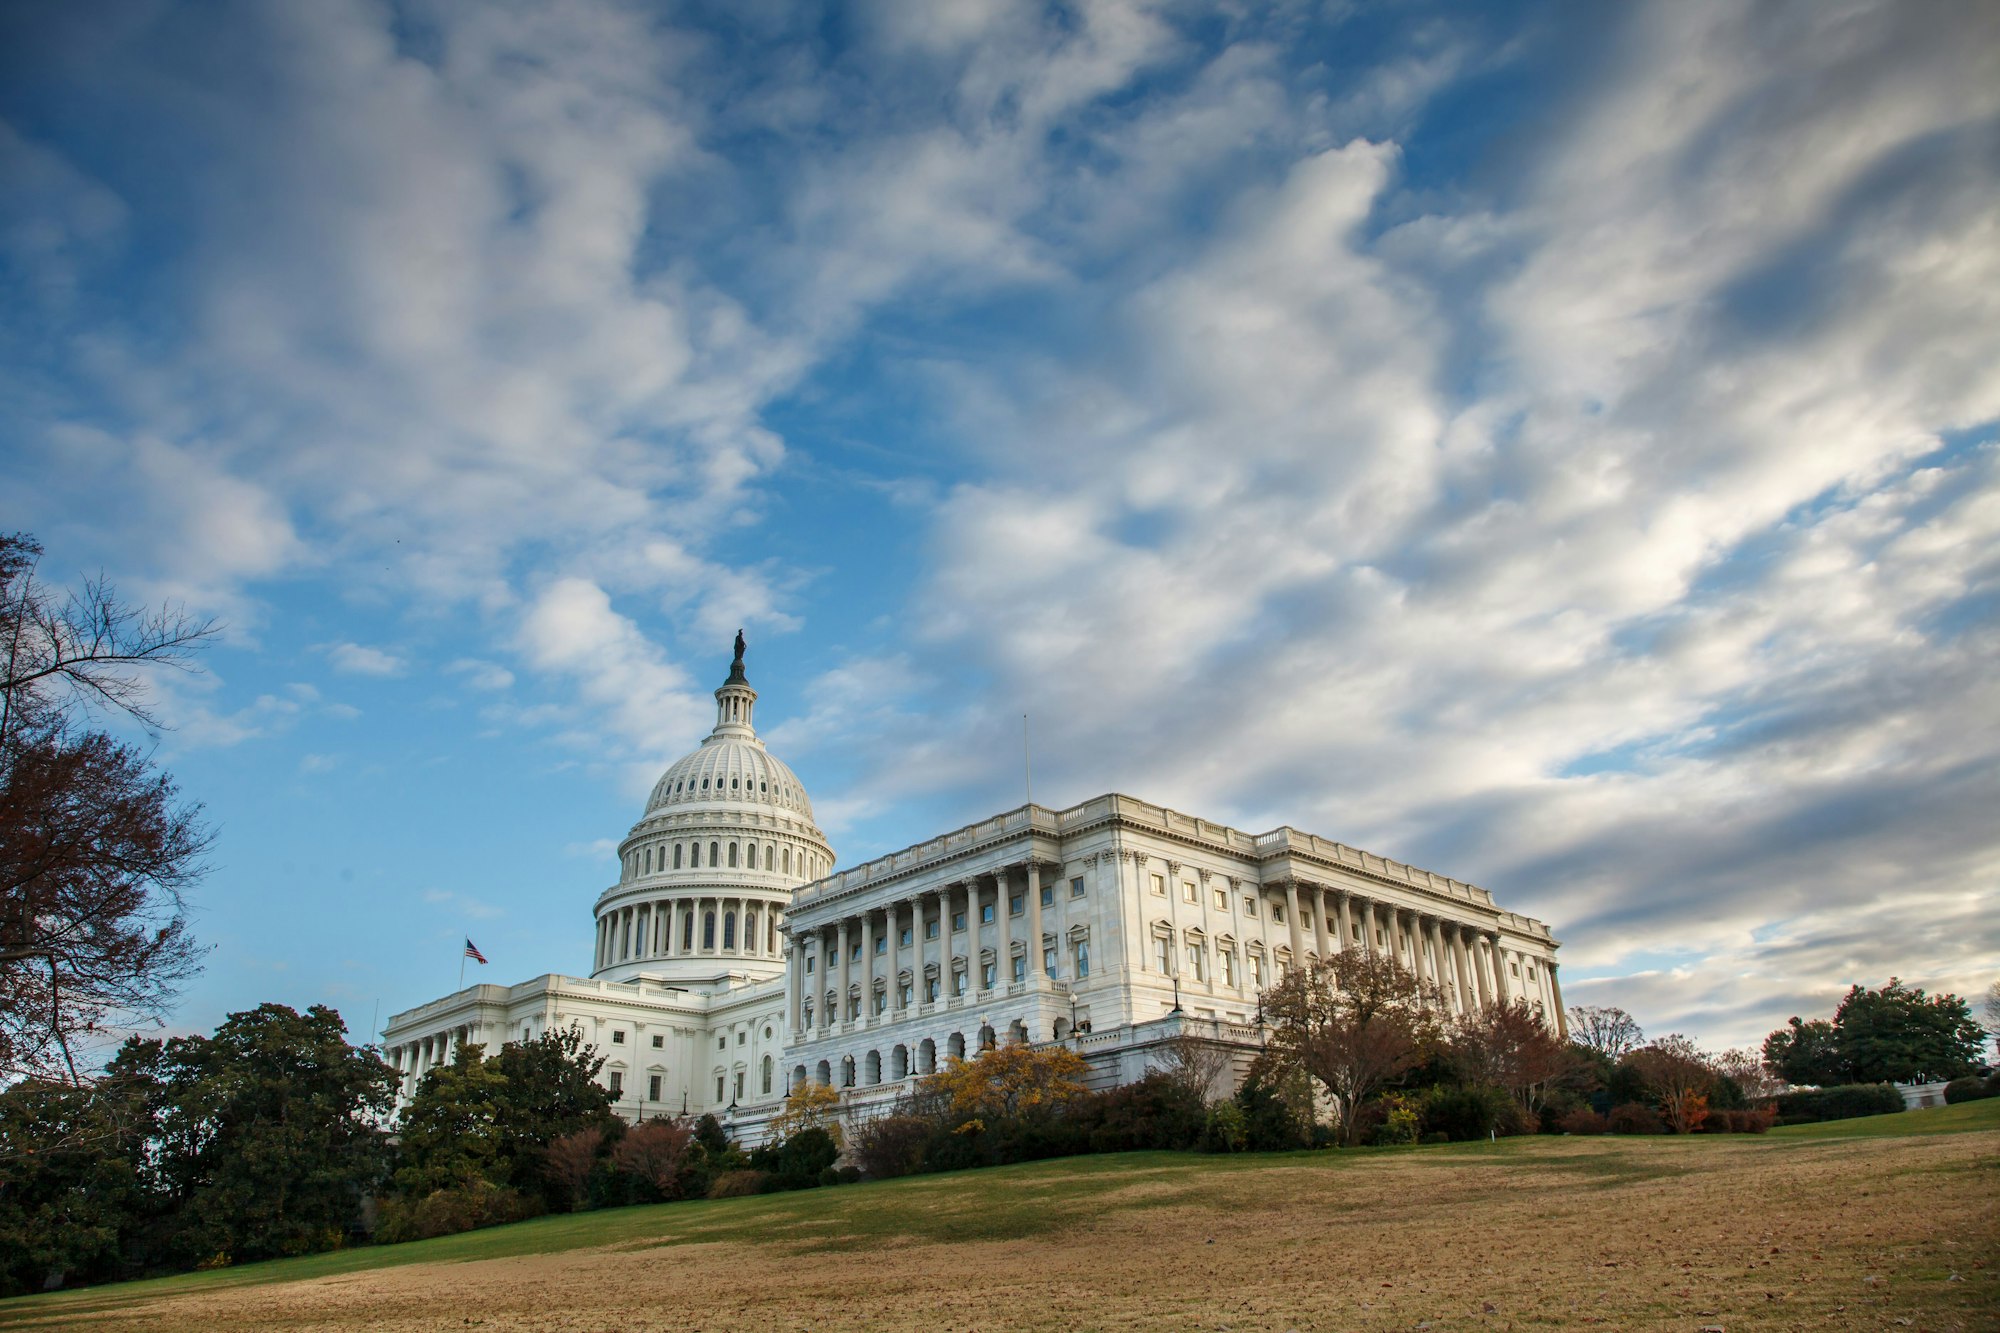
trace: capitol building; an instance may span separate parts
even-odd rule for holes
[[[1061,810],[1028,804],[842,871],[796,775],[757,738],[740,634],[710,735],[664,772],[619,850],[620,878],[597,897],[590,975],[547,973],[513,986],[479,984],[392,1016],[383,1031],[385,1057],[401,1072],[399,1104],[463,1043],[501,1044],[572,1026],[606,1059],[601,1075],[627,1119],[713,1111],[742,1142],[756,1143],[789,1089],[808,1079],[840,1087],[857,1115],[883,1109],[917,1077],[996,1042],[1065,1043],[1085,1057],[1099,1086],[1137,1079],[1156,1063],[1162,1042],[1189,1031],[1253,1053],[1261,1041],[1258,993],[1291,966],[1350,948],[1388,953],[1439,989],[1452,1012],[1523,999],[1559,1031],[1564,1023],[1553,937],[1543,923],[1499,908],[1484,889],[1288,827],[1255,834],[1113,793]]]

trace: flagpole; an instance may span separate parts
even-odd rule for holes
[[[460,972],[459,972],[457,989],[463,990],[463,977],[465,968],[466,954],[464,950],[461,950]]]

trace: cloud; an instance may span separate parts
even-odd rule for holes
[[[514,682],[515,678],[512,672],[497,664],[479,659],[463,658],[452,662],[446,669],[449,673],[464,676],[471,687],[484,691],[498,691],[508,689]]]
[[[324,645],[324,650],[335,670],[345,673],[383,677],[391,677],[403,674],[407,665],[404,659],[381,649],[349,642]]]

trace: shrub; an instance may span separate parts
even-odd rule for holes
[[[1203,1150],[1211,1152],[1239,1152],[1245,1150],[1248,1141],[1246,1119],[1242,1108],[1233,1100],[1218,1103],[1210,1109],[1202,1141]]]
[[[1263,1152],[1296,1150],[1310,1145],[1312,1127],[1306,1119],[1295,1112],[1292,1103],[1267,1081],[1254,1075],[1239,1086],[1234,1101],[1243,1114],[1246,1148],[1251,1151]]]
[[[1610,1131],[1619,1134],[1662,1134],[1666,1132],[1666,1126],[1655,1111],[1642,1103],[1629,1102],[1613,1108],[1608,1118]]]
[[[768,1172],[752,1169],[738,1169],[721,1172],[710,1183],[706,1197],[713,1199],[742,1197],[769,1192],[775,1187],[774,1177]]]
[[[540,1200],[480,1179],[462,1187],[438,1190],[416,1199],[389,1198],[381,1201],[376,1238],[384,1244],[442,1236],[520,1220],[543,1212]]]
[[[1201,1141],[1208,1120],[1199,1096],[1157,1070],[1130,1084],[1115,1087],[1086,1099],[1075,1111],[1090,1152],[1112,1152],[1153,1149],[1182,1150],[1195,1148]]]
[[[1898,1112],[1905,1109],[1901,1094],[1890,1083],[1838,1085],[1819,1089],[1784,1093],[1775,1098],[1779,1124],[1811,1123]]]
[[[1601,1135],[1609,1132],[1611,1127],[1608,1118],[1588,1106],[1581,1106],[1564,1113],[1557,1122],[1560,1132],[1575,1135]]]
[[[1511,1133],[1518,1119],[1510,1113],[1516,1109],[1513,1099],[1500,1088],[1475,1086],[1460,1087],[1440,1086],[1430,1090],[1420,1106],[1425,1135],[1440,1134],[1450,1141],[1480,1140],[1501,1132],[1503,1117]]]
[[[1413,1144],[1419,1141],[1421,1129],[1421,1114],[1416,1099],[1402,1094],[1393,1094],[1380,1100],[1382,1119],[1372,1132],[1369,1142],[1378,1145],[1396,1145]]]
[[[793,1134],[778,1147],[775,1154],[776,1175],[780,1189],[809,1188],[825,1182],[823,1178],[839,1155],[839,1148],[829,1130],[813,1126]]]
[[[1944,1090],[1944,1100],[1948,1105],[1988,1098],[1997,1094],[1994,1082],[1974,1076],[1949,1081]]]
[[[922,1168],[925,1148],[933,1131],[933,1123],[925,1118],[913,1115],[891,1114],[874,1118],[855,1127],[849,1137],[850,1148],[857,1164],[870,1177],[884,1179],[910,1174]]]

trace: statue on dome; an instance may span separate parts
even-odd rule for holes
[[[736,634],[734,642],[734,655],[733,666],[739,668],[743,666],[746,643],[742,629],[740,627]]]

